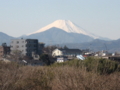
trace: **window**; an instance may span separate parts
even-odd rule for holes
[[[37,45],[34,45],[34,47],[37,47]]]
[[[28,49],[27,51],[30,52],[32,50]]]
[[[29,54],[28,52],[27,56],[31,56],[30,52]]]
[[[29,41],[26,41],[26,43],[29,43]]]
[[[31,47],[31,45],[26,45],[26,47]]]
[[[19,42],[20,41],[17,41],[17,45]]]

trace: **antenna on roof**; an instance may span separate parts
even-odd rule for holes
[[[107,51],[108,50],[106,44],[104,43],[106,50]]]

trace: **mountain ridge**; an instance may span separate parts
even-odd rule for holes
[[[78,26],[78,25],[75,24],[69,20],[57,20],[52,23],[32,33],[26,35],[28,36],[32,34],[35,34],[43,32],[49,30],[51,28],[55,27],[60,29],[66,32],[71,33],[77,33],[87,35],[95,39],[99,37],[97,36],[92,34],[87,31],[86,31]]]
[[[74,48],[85,49],[89,49],[91,51],[96,51],[94,52],[98,51],[107,50],[109,52],[120,52],[120,46],[119,48],[120,44],[120,39],[108,41],[97,39],[94,40],[90,42],[80,43],[67,43],[62,45],[62,44],[59,46],[64,46],[65,45],[70,48]]]
[[[52,27],[54,28],[51,28],[48,30],[40,33],[34,34],[24,37],[25,38],[30,38],[31,39],[36,38],[40,41],[45,43],[48,44],[48,41],[52,41],[53,43],[54,44],[67,43],[65,42],[70,43],[75,43],[80,42],[78,43],[88,42],[93,40],[94,39],[90,37],[82,34],[74,33],[69,33],[62,30],[58,28]]]
[[[120,52],[120,47],[119,49],[120,43],[120,39],[108,41],[96,39],[95,40],[92,38],[88,36],[84,38],[83,37],[85,35],[80,34],[82,35],[74,33],[68,33],[64,31],[58,29],[58,31],[61,31],[59,32],[55,31],[57,30],[53,30],[57,28],[51,28],[51,30],[46,31],[46,33],[44,32],[36,34],[31,37],[22,36],[22,38],[27,39],[32,38],[30,39],[34,38],[33,39],[37,38],[41,43],[42,40],[45,44],[50,45],[56,45],[53,43],[57,41],[58,43],[55,44],[59,45],[57,44],[62,45],[60,44],[65,45],[66,45],[70,48],[88,49],[91,49],[89,50],[93,51],[108,50],[109,52],[113,52],[117,51]],[[0,44],[5,43],[7,43],[9,46],[10,44],[11,39],[15,39],[15,38],[6,34],[2,32],[0,32]],[[56,40],[52,41],[52,38],[55,38],[53,37],[57,37]],[[50,37],[48,38],[46,37],[47,33]],[[61,34],[59,33],[61,33],[65,36],[61,36]],[[84,39],[88,40],[87,43]],[[70,39],[66,38],[69,36]],[[60,35],[61,37],[60,39],[59,37]],[[62,41],[58,41],[60,40],[64,40]],[[21,38],[20,36],[19,38]],[[45,40],[44,38],[45,36]],[[72,37],[76,37],[74,38]],[[59,38],[59,40],[57,39]],[[36,36],[38,37],[35,37]],[[76,38],[77,37],[77,40]],[[81,38],[82,37],[82,40]],[[69,42],[70,41],[72,42]],[[66,44],[67,43],[69,44]]]
[[[0,44],[5,43],[10,44],[11,39],[14,39],[14,37],[8,35],[2,32],[0,32]]]

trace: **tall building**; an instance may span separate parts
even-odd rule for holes
[[[25,56],[32,57],[32,53],[34,52],[35,54],[39,54],[39,49],[38,44],[39,46],[38,41],[37,39],[14,39],[12,40],[11,41],[11,46],[10,50],[11,48],[11,53],[13,53],[17,50],[21,52],[21,54]]]
[[[45,45],[45,44],[41,42],[40,41],[38,45],[39,50],[38,50],[40,55],[41,54],[43,53],[43,49]]]

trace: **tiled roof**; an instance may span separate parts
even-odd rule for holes
[[[83,52],[79,49],[58,49],[64,52],[74,53],[79,52]]]

